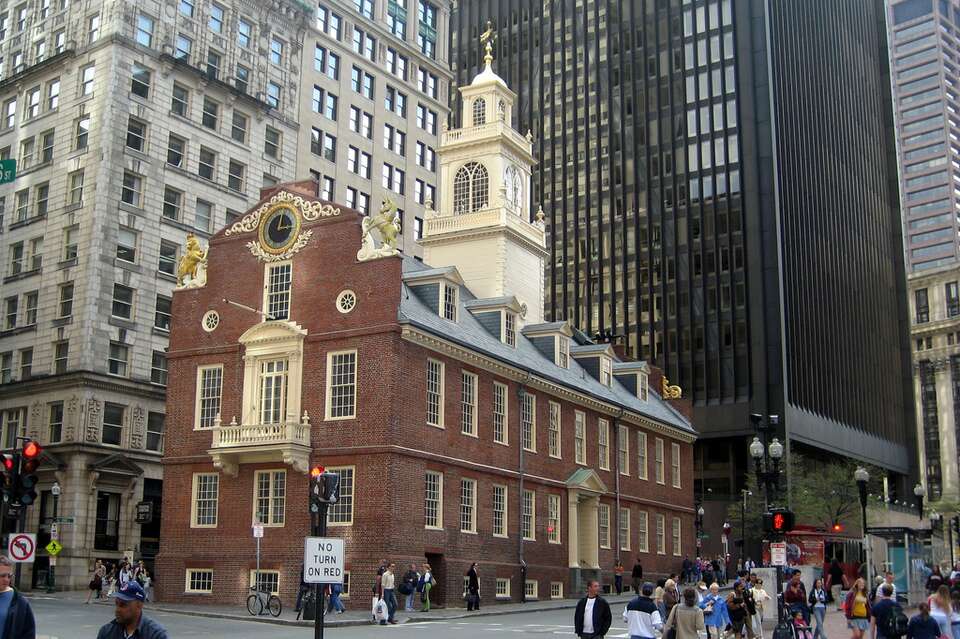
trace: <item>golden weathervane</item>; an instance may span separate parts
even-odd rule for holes
[[[488,65],[492,62],[493,58],[492,49],[492,42],[497,38],[493,28],[491,21],[487,21],[487,28],[485,32],[481,34],[480,39],[481,44],[485,44],[485,53],[484,62]]]

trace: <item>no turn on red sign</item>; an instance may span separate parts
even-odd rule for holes
[[[7,554],[10,560],[15,563],[30,563],[34,562],[36,550],[36,535],[31,533],[10,533]]]

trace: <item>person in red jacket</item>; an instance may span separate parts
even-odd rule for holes
[[[869,600],[869,595],[864,579],[860,578],[856,580],[844,603],[844,611],[848,621],[848,626],[852,631],[851,639],[864,639],[869,628],[871,613],[871,608]]]

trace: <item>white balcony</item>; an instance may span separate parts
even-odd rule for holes
[[[309,417],[305,412],[300,420],[271,424],[236,424],[235,421],[225,426],[217,420],[212,431],[212,445],[208,451],[215,467],[229,475],[236,476],[239,464],[246,463],[279,462],[290,465],[296,470],[306,473],[309,469],[309,457],[311,449]]]

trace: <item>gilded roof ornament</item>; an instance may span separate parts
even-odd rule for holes
[[[481,44],[485,44],[485,53],[484,60],[487,67],[491,66],[493,59],[492,46],[492,42],[497,38],[493,28],[492,22],[488,21],[486,30],[480,37]]]
[[[676,385],[670,385],[668,379],[664,376],[662,379],[662,384],[661,395],[663,399],[682,399],[682,390],[680,386]]]
[[[187,235],[184,253],[179,260],[177,274],[177,288],[182,289],[203,287],[206,283],[207,254],[209,249],[204,249],[195,235],[191,233]]]

